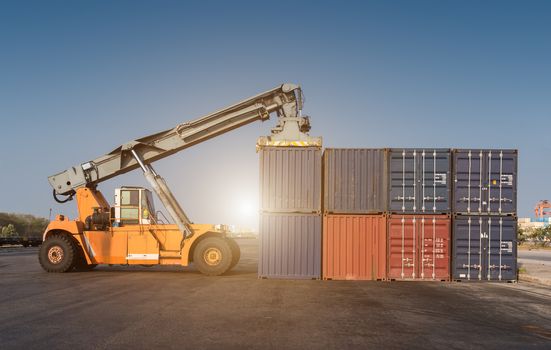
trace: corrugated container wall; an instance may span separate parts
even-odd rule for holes
[[[329,213],[362,214],[386,212],[387,202],[386,150],[382,149],[325,149],[323,162],[324,168],[324,212]]]
[[[391,149],[389,153],[389,212],[394,213],[419,213],[423,214],[434,213],[446,213],[450,212],[451,176],[450,149]]]
[[[339,280],[386,280],[386,230],[387,221],[385,215],[325,215],[323,223],[323,278]]]
[[[514,150],[453,150],[454,188],[454,201],[453,212],[463,214],[515,214],[517,210],[517,162],[518,152]]]
[[[259,266],[258,273],[259,277],[298,279],[321,279],[321,251],[322,229],[321,214],[284,214],[262,213],[260,217],[260,235]]]
[[[321,152],[320,148],[304,147],[267,147],[260,150],[260,210],[266,212],[290,212],[317,213],[321,211]]]
[[[516,239],[517,225],[517,219],[512,216],[455,216],[453,227],[453,258],[452,263],[454,280],[493,280],[512,281],[517,279],[517,243]]]
[[[388,221],[388,278],[400,280],[428,280],[447,281],[450,277],[450,240],[451,220],[448,215],[391,215]]]

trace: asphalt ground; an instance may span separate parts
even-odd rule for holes
[[[551,250],[539,250],[535,249],[531,250],[520,250],[519,248],[518,253],[518,258],[523,260],[530,261],[535,261],[536,263],[540,263],[548,265],[551,265]]]
[[[522,280],[530,281],[545,285],[551,288],[551,250],[537,249],[528,250],[522,249],[518,249],[518,260],[520,271],[519,278]]]
[[[95,271],[51,274],[42,271],[37,262],[37,248],[0,248],[0,349],[155,349],[378,349],[551,349],[551,288],[530,283],[476,283],[264,280],[256,278],[257,241],[239,240],[243,253],[241,262],[227,275],[216,277],[203,276],[192,267],[151,267],[99,266]]]

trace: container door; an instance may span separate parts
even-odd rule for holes
[[[450,211],[450,150],[416,150],[406,149],[404,150],[394,150],[390,152],[390,187],[389,210],[394,213],[442,213]]]
[[[401,216],[397,215],[389,219],[389,225],[388,236],[389,234],[388,264],[389,272],[388,277],[391,279],[413,279],[417,277],[416,270],[417,248],[416,240],[417,228],[415,217]]]
[[[423,213],[442,213],[450,211],[450,204],[449,200],[450,194],[450,154],[448,150],[420,150],[419,165],[418,172],[419,176],[417,189],[418,193],[416,194],[422,207],[416,209]]]
[[[489,213],[516,213],[516,158],[516,152],[512,151],[488,151],[486,159],[486,167],[485,171],[487,188],[485,202],[486,206],[485,210]]]
[[[461,213],[482,213],[482,203],[485,197],[486,192],[483,188],[484,177],[483,162],[484,157],[482,151],[475,151],[470,150],[466,151],[456,151],[454,154],[454,212]]]
[[[483,221],[482,217],[457,217],[454,221],[454,230],[453,234],[454,244],[453,274],[454,279],[469,280],[481,280],[483,277],[483,269],[485,269],[487,239],[486,238],[486,229],[487,223]]]
[[[485,264],[484,268],[486,272],[485,276],[487,280],[516,280],[516,270],[517,272],[516,261],[517,254],[516,247],[516,220],[512,217],[491,217],[487,219],[487,246]]]
[[[415,212],[420,204],[417,200],[416,194],[417,162],[417,152],[410,150],[394,150],[390,152],[389,171],[389,175],[390,179],[389,184],[389,208],[391,212],[398,213]]]
[[[448,217],[428,216],[423,216],[417,220],[418,229],[419,247],[420,252],[419,257],[420,279],[444,280],[449,280],[449,251],[450,225],[450,220]]]

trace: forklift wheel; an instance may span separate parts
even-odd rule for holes
[[[90,271],[97,267],[97,264],[87,264],[85,261],[82,265],[82,263],[78,265],[75,267],[75,271],[81,272]]]
[[[232,251],[232,262],[230,266],[230,270],[231,269],[239,262],[241,253],[240,248],[236,241],[232,238],[227,238],[227,241]]]
[[[94,268],[98,266],[98,264],[88,264],[85,257],[84,258],[84,254],[81,250],[79,255],[78,260],[75,265],[74,270],[78,272],[84,272],[93,270]]]
[[[230,269],[232,262],[232,250],[229,243],[224,238],[218,237],[209,237],[200,241],[195,248],[194,253],[194,258],[193,262],[200,272],[206,275],[213,276],[221,275]]]
[[[77,272],[84,272],[93,270],[94,268],[98,266],[98,264],[88,264],[84,255],[84,253],[80,247],[76,243],[77,253],[78,253],[77,258],[74,269]]]
[[[75,245],[67,235],[54,235],[50,237],[43,243],[39,252],[39,261],[44,270],[48,272],[56,272],[54,273],[66,272],[70,270],[74,267],[78,256]]]

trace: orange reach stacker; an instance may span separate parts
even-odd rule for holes
[[[192,223],[173,195],[163,178],[154,171],[151,163],[219,135],[257,120],[266,121],[274,111],[279,119],[270,136],[258,138],[258,146],[321,146],[321,139],[307,136],[310,129],[309,118],[301,115],[303,100],[301,88],[293,84],[284,84],[278,87],[193,121],[183,123],[172,129],[153,134],[124,144],[104,155],[49,177],[55,200],[63,204],[76,196],[79,217],[72,221],[63,215],[57,215],[45,231],[39,257],[40,264],[47,272],[65,272],[73,269],[89,270],[100,264],[157,265],[188,265],[192,262],[205,275],[221,275],[236,265],[240,257],[240,250],[235,241],[227,236],[225,225],[199,224]],[[149,184],[162,203],[175,224],[164,223],[155,210],[151,190],[139,187],[121,187],[115,190],[115,203],[111,207],[97,187],[99,183],[140,167]]]

